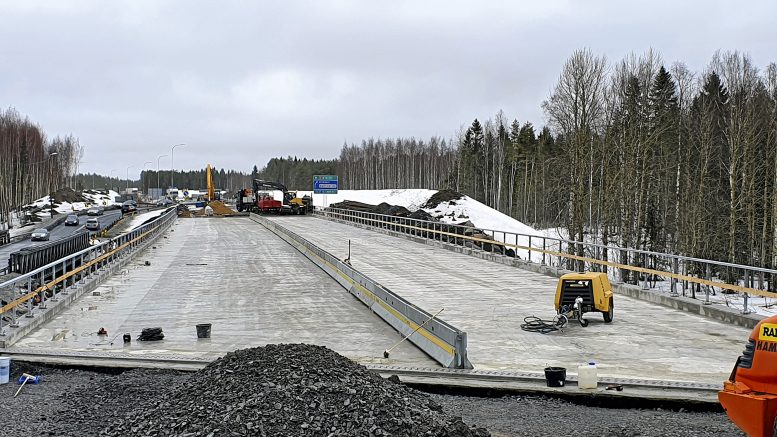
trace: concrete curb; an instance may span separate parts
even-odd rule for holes
[[[669,294],[648,289],[643,289],[639,286],[617,282],[612,284],[613,292],[666,307],[684,311],[727,323],[751,329],[766,317],[754,314],[743,314],[738,310],[718,305],[708,304],[698,300],[681,296],[670,296]],[[430,246],[436,247],[490,261],[557,278],[572,271],[551,266],[488,252],[475,248],[461,246],[372,226],[354,222],[315,215],[315,217],[382,233],[388,235],[405,239]]]

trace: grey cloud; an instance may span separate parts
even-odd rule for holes
[[[0,106],[12,106],[41,124],[50,135],[74,133],[86,148],[84,170],[108,173],[111,169],[153,161],[175,143],[186,142],[188,147],[176,150],[176,167],[201,168],[206,164],[246,170],[277,155],[336,157],[343,141],[357,142],[366,137],[454,135],[459,126],[475,117],[489,117],[502,108],[509,117],[544,124],[540,104],[553,85],[567,56],[577,48],[588,47],[615,62],[631,51],[642,52],[653,46],[667,63],[684,59],[693,70],[702,70],[717,48],[745,50],[762,66],[777,59],[773,44],[777,37],[773,21],[777,7],[773,2],[676,2],[631,3],[614,1],[548,1],[526,2],[407,1],[393,2],[337,1],[235,2],[173,1],[122,1],[0,2]]]

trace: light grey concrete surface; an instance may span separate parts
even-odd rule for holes
[[[706,304],[701,300],[682,296],[672,296],[666,292],[650,289],[644,289],[638,285],[619,283],[612,283],[614,292],[646,301],[712,318],[729,324],[733,324],[752,329],[765,317],[754,313],[742,314],[740,309],[732,308],[718,303]],[[432,246],[494,262],[500,263],[551,276],[557,278],[571,271],[545,264],[524,260],[482,250],[476,247],[466,247],[436,240],[383,228],[376,227],[365,224],[327,217],[327,220],[338,222]]]
[[[604,324],[600,315],[589,312],[590,325],[584,328],[573,322],[564,331],[546,335],[521,331],[524,316],[553,317],[556,279],[548,276],[351,226],[313,217],[272,217],[270,218],[340,258],[347,257],[349,239],[351,243],[351,265],[405,298],[431,312],[446,308],[441,316],[454,325],[467,331],[469,343],[469,358],[477,369],[506,369],[537,372],[550,365],[565,367],[574,374],[578,365],[591,360],[596,360],[601,375],[622,378],[702,382],[722,385],[746,343],[750,330],[620,295],[615,298],[615,321],[609,325]]]
[[[402,337],[302,255],[262,226],[245,217],[215,220],[179,219],[169,234],[140,255],[119,274],[106,280],[91,294],[84,296],[67,309],[14,345],[11,349],[69,353],[101,351],[109,354],[175,358],[212,359],[234,349],[274,343],[300,342],[323,345],[362,363],[410,364],[428,367],[437,366],[433,361],[410,343],[404,343],[392,352],[390,360],[382,358],[382,352]],[[157,342],[139,342],[135,339],[144,327],[163,327],[165,340]],[[195,326],[199,323],[212,323],[212,339],[197,339]],[[132,343],[125,347],[121,337],[125,332],[132,333]],[[109,332],[107,337],[98,337],[96,333],[101,326]]]

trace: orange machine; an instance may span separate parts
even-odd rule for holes
[[[742,355],[738,358],[729,380],[724,382],[724,387],[717,397],[730,418],[739,428],[752,437],[777,436],[777,423],[774,419],[777,415],[777,363],[777,316],[773,316],[759,322],[752,332]]]

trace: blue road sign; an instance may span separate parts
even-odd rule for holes
[[[339,185],[338,175],[314,175],[314,194],[337,194]]]

